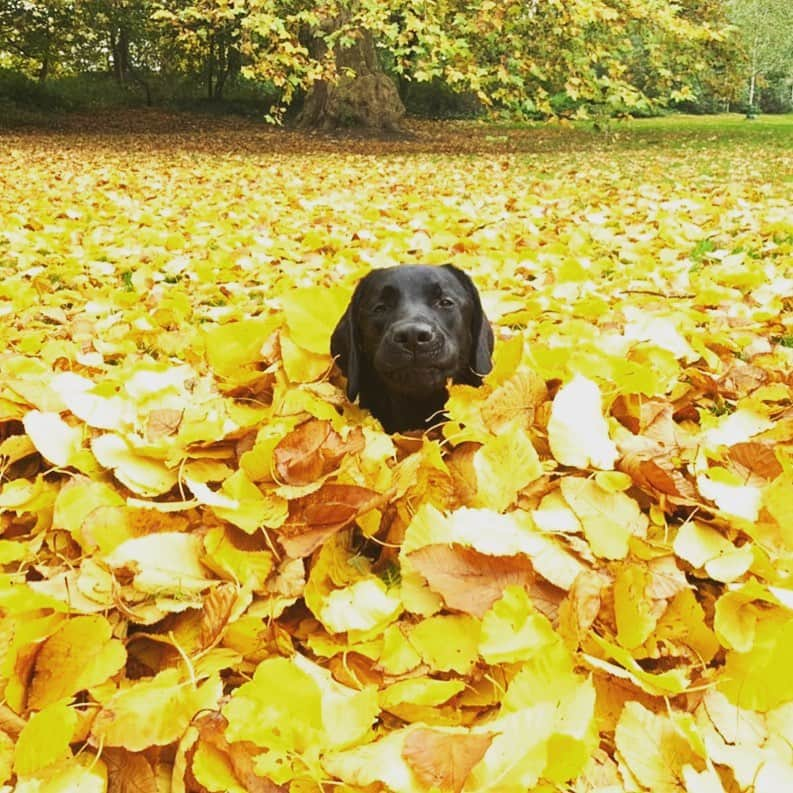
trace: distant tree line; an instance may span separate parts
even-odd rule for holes
[[[649,114],[669,105],[702,112],[730,109],[781,111],[793,109],[793,4],[788,0],[679,0],[673,4],[648,0],[446,0],[432,3],[409,0],[118,0],[4,0],[0,6],[0,100],[40,101],[59,96],[56,86],[73,86],[59,95],[77,103],[116,98],[155,105],[184,97],[217,103],[243,99],[276,121],[290,113],[300,125],[324,128],[352,123],[383,128],[397,127],[405,108],[427,115],[469,115],[488,112],[521,116]]]

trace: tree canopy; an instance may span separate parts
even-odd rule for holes
[[[246,79],[268,89],[273,119],[323,86],[336,87],[365,74],[384,74],[404,87],[427,82],[470,97],[481,109],[520,115],[586,112],[594,108],[610,113],[645,111],[670,103],[732,97],[740,85],[735,73],[742,56],[752,63],[752,74],[790,69],[791,16],[768,9],[762,19],[773,18],[774,36],[764,36],[762,63],[756,53],[758,28],[751,21],[754,6],[785,6],[738,0],[683,0],[673,3],[644,0],[447,0],[430,3],[383,0],[127,0],[8,0],[0,11],[0,63],[44,80],[58,74],[106,72],[121,82],[187,77],[203,84],[206,97],[221,98],[230,80]],[[355,114],[355,94],[337,112]]]

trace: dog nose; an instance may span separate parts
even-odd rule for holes
[[[436,334],[433,327],[428,323],[420,321],[406,322],[394,327],[392,335],[394,341],[401,346],[409,350],[414,351],[431,344],[435,341]]]

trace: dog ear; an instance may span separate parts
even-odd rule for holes
[[[478,290],[471,279],[465,272],[450,264],[446,264],[442,266],[452,273],[464,287],[472,300],[473,311],[471,331],[472,341],[472,347],[469,365],[474,374],[481,376],[490,372],[492,368],[492,354],[494,346],[494,338],[491,326],[483,310]]]
[[[342,372],[347,378],[347,395],[350,401],[354,401],[360,390],[361,376],[361,352],[359,348],[357,321],[357,306],[359,301],[360,287],[360,282],[355,290],[348,306],[333,332],[331,339],[331,354],[335,358]]]

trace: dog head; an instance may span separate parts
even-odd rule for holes
[[[493,346],[493,333],[482,308],[478,292],[469,276],[454,266],[403,265],[372,271],[358,283],[348,307],[332,335],[331,350],[347,379],[347,395],[352,400],[359,396],[361,406],[370,409],[388,431],[424,428],[432,414],[440,410],[447,397],[446,381],[479,385],[483,375],[490,371]]]

